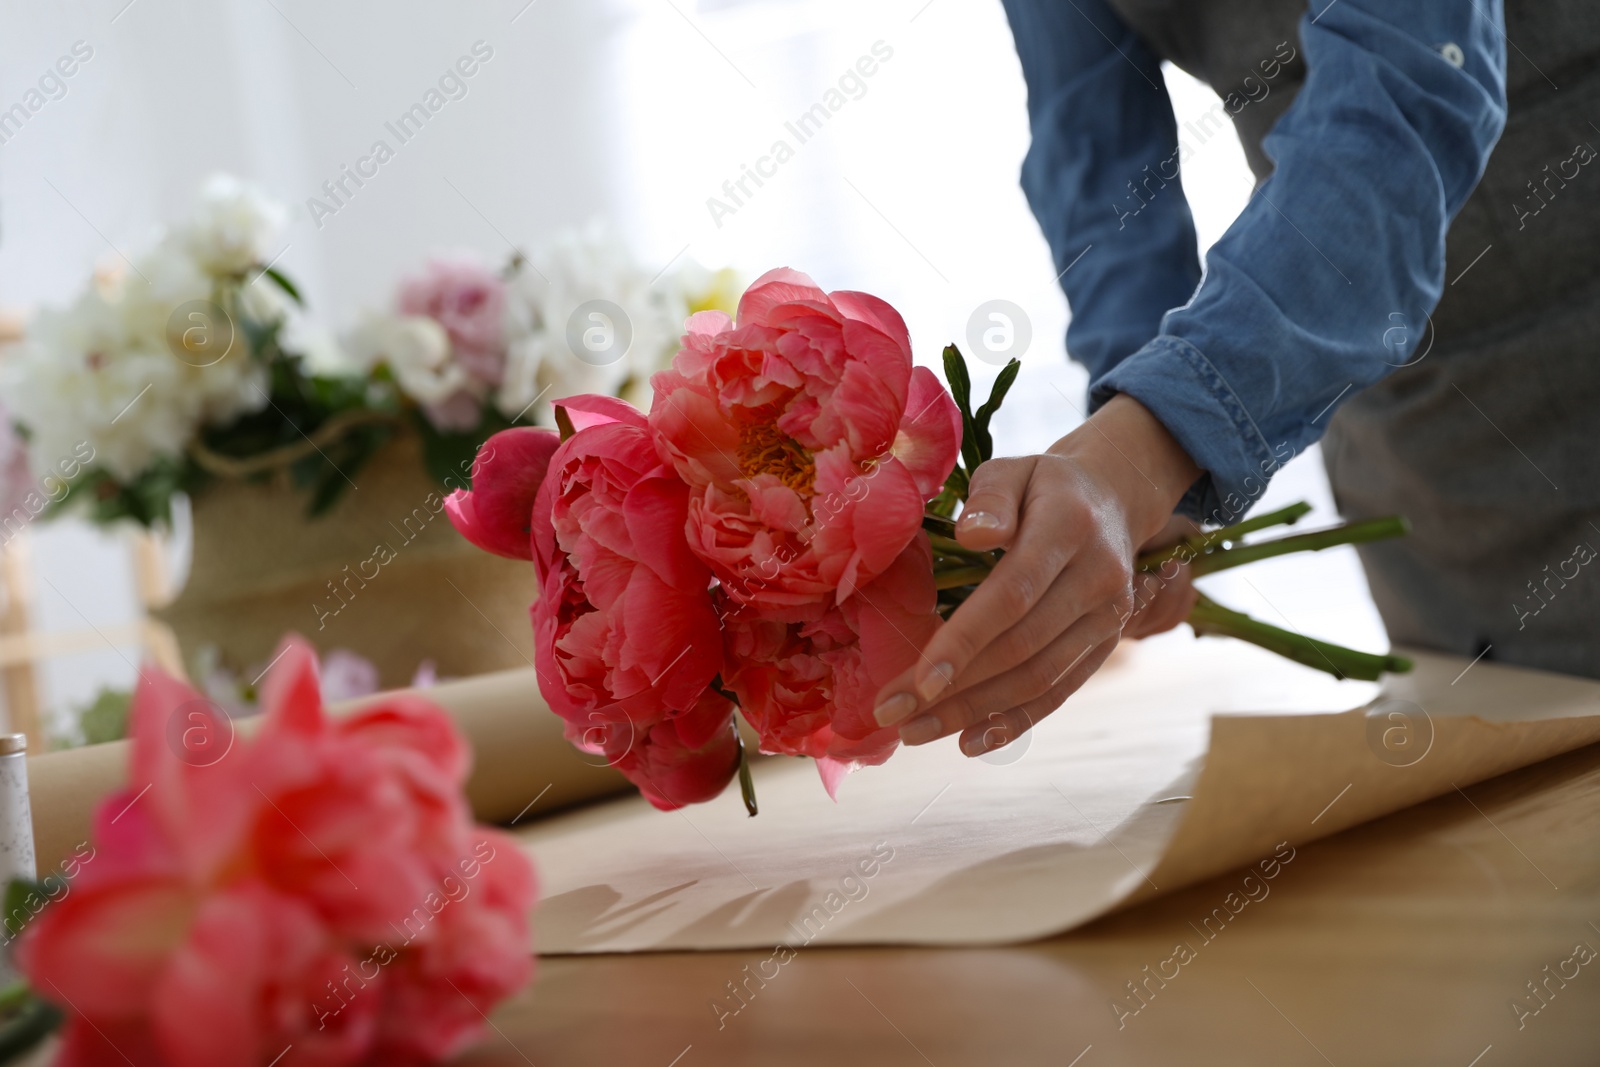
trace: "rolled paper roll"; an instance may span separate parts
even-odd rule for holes
[[[579,752],[563,736],[563,721],[549,710],[539,694],[535,670],[523,668],[445,682],[417,693],[448,711],[473,750],[474,762],[465,793],[478,820],[488,823],[507,824],[632,788],[622,775],[605,764],[603,757]],[[39,755],[27,760],[24,782],[31,797],[33,844],[42,868],[53,869],[88,839],[93,812],[103,798],[126,785],[129,742],[119,741]],[[383,698],[378,695],[330,706],[332,715],[348,714]],[[241,737],[254,732],[257,720],[248,717],[235,722]],[[23,796],[20,820],[28,821],[29,797]],[[0,774],[6,758],[0,755]]]

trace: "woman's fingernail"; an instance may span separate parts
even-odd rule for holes
[[[971,530],[997,530],[1003,527],[1003,521],[994,514],[979,510],[964,512],[960,518],[959,523],[960,528]]]
[[[919,745],[933,740],[939,736],[942,730],[941,722],[936,718],[931,716],[924,716],[912,720],[901,727],[899,732],[902,742],[908,745]]]
[[[991,730],[960,744],[963,754],[970,758],[974,758],[983,755],[990,749],[991,733],[995,732]],[[992,738],[996,743],[1003,741],[1003,737]]]
[[[938,664],[918,682],[916,687],[917,695],[925,702],[931,701],[948,687],[953,677],[954,671],[953,665],[947,662]]]
[[[874,716],[879,726],[889,726],[903,719],[917,709],[917,699],[911,693],[899,693],[883,701],[874,711]]]

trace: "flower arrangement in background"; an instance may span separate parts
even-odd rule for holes
[[[94,458],[73,489],[92,499],[97,519],[129,517],[147,523],[166,515],[166,498],[196,481],[184,454],[187,445],[220,427],[250,420],[268,407],[272,363],[279,358],[278,337],[295,298],[293,285],[280,273],[262,269],[269,242],[284,219],[284,211],[250,186],[220,176],[205,184],[197,214],[120,270],[100,274],[66,307],[41,311],[29,327],[27,340],[7,365],[7,403],[24,430],[34,474],[45,479],[86,441]]]
[[[878,725],[872,709],[878,690],[915,663],[928,641],[997,563],[1001,553],[967,550],[952,534],[973,471],[993,454],[989,425],[1020,369],[1016,360],[1003,369],[987,402],[974,411],[966,365],[953,345],[944,352],[950,392],[928,368],[914,366],[906,325],[890,305],[861,292],[824,292],[802,273],[780,268],[760,277],[739,301],[737,319],[715,310],[691,315],[671,366],[655,375],[648,417],[619,398],[579,395],[556,403],[557,432],[524,427],[497,434],[475,463],[473,487],[450,495],[445,508],[461,534],[484,550],[534,563],[541,585],[533,616],[538,685],[573,743],[623,771],[654,806],[668,810],[715,797],[738,775],[750,814],[757,808],[733,716],[741,712],[767,753],[813,757],[830,794],[853,768],[884,763],[899,745],[898,729]],[[1200,575],[1283,553],[1396,535],[1405,525],[1391,518],[1247,545],[1243,535],[1300,518],[1300,506],[1201,535],[1138,561],[1144,572],[1184,564]],[[1201,597],[1189,620],[1196,633],[1238,637],[1344,678],[1409,669],[1400,657],[1367,655],[1262,624]]]
[[[729,268],[712,273],[691,260],[674,263],[653,276],[635,260],[618,234],[599,223],[563,234],[527,258],[516,257],[507,268],[507,363],[497,402],[503,415],[514,417],[532,405],[539,425],[554,426],[552,400],[583,393],[621,396],[638,406],[649,406],[649,378],[670,363],[687,316],[705,310],[733,311],[739,295],[739,276]],[[621,336],[624,322],[630,337]]]
[[[252,738],[235,737],[226,716],[200,694],[150,667],[135,697],[129,786],[100,804],[88,850],[80,849],[72,878],[58,886],[14,887],[51,901],[40,910],[7,901],[7,916],[28,915],[16,958],[41,1006],[23,1018],[66,1016],[58,1064],[157,1063],[180,1067],[265,1064],[291,1046],[299,1060],[316,1064],[429,1063],[453,1055],[482,1035],[487,1010],[525,985],[533,972],[527,916],[536,896],[533,869],[508,836],[474,824],[462,791],[471,756],[445,712],[414,694],[396,694],[353,715],[333,720],[323,713],[314,655],[301,639],[291,638],[264,685],[262,727]]]
[[[517,423],[551,419],[550,400],[576,392],[637,392],[672,353],[681,320],[694,310],[726,304],[735,282],[729,271],[713,275],[689,262],[650,277],[618,240],[595,228],[566,236],[499,271],[466,252],[436,257],[400,282],[391,309],[366,314],[341,336],[307,317],[299,288],[273,265],[288,212],[251,185],[220,175],[205,182],[194,213],[123,269],[98,275],[68,306],[40,311],[7,366],[0,390],[24,440],[33,474],[69,486],[51,505],[85,503],[95,521],[164,522],[175,493],[197,494],[221,477],[265,481],[284,476],[307,494],[309,514],[324,513],[349,486],[351,477],[398,432],[420,435],[424,463],[437,482],[465,469],[483,439]]]

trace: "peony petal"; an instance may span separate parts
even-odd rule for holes
[[[566,411],[575,430],[615,423],[643,427],[647,422],[644,414],[620,398],[593,394],[579,394],[555,400],[554,405]]]
[[[297,634],[290,634],[283,639],[278,653],[270,663],[265,682],[261,687],[260,703],[264,712],[263,733],[278,731],[304,735],[315,735],[321,732],[325,723],[318,674],[318,663],[315,651],[305,639]]]
[[[690,708],[722,667],[722,644],[719,626],[709,593],[704,589],[681,590],[664,584],[649,568],[638,567],[634,571],[620,623],[626,636],[624,660],[614,665],[643,671],[660,706],[652,718],[658,717],[668,709]]]
[[[888,303],[877,297],[861,292],[843,290],[830,293],[830,299],[846,318],[867,323],[894,341],[901,351],[907,364],[912,361],[912,349],[906,324],[898,312]]]
[[[664,459],[673,464],[682,478],[696,485],[719,481],[727,483],[744,475],[735,458],[740,444],[739,430],[722,415],[715,400],[696,389],[674,370],[656,373],[651,380],[655,393],[649,418],[649,425]]]
[[[789,268],[776,268],[766,272],[754,281],[741,297],[737,310],[737,320],[740,325],[765,324],[767,315],[781,305],[794,302],[812,302],[829,307],[828,295],[807,275]]]
[[[685,590],[705,590],[710,584],[710,570],[690,552],[686,538],[689,488],[676,478],[652,478],[640,481],[629,491],[624,504],[624,513],[638,560],[653,570],[662,582]]]
[[[838,603],[846,602],[858,585],[865,584],[886,570],[919,530],[924,503],[909,473],[892,455],[881,462],[864,478],[865,488],[845,500],[836,515],[825,523],[819,523],[811,546],[823,566],[822,577],[836,582]],[[841,461],[829,455],[818,457],[818,484],[845,484],[846,474]]]
[[[22,940],[18,958],[19,967],[43,996],[69,1005],[93,1019],[131,1019],[143,1014],[148,1009],[153,985],[171,953],[184,941],[198,902],[187,886],[170,879],[145,879],[94,888],[77,886],[40,912]]]
[[[732,319],[726,312],[714,309],[697,312],[690,315],[685,322],[684,327],[685,333],[689,335],[714,337],[732,327]]]
[[[612,764],[638,786],[645,798],[657,809],[671,811],[689,804],[707,801],[722,793],[737,772],[739,761],[739,743],[732,727],[733,704],[709,692],[693,713],[697,721],[683,733],[677,723],[669,719],[633,741],[628,750],[612,757]],[[703,745],[691,745],[684,734],[707,737]]]
[[[473,481],[471,490],[455,490],[445,501],[445,510],[452,524],[471,543],[494,554],[519,559],[532,559],[530,536],[532,504],[560,440],[555,431],[531,427],[517,427],[492,435],[479,450],[473,465]]]
[[[815,762],[824,786],[830,798],[836,802],[839,787],[846,776],[856,769],[853,762],[842,761],[826,756],[816,757]]]
[[[933,372],[926,367],[915,367],[912,373],[904,417],[892,449],[893,455],[909,470],[924,500],[939,495],[959,455],[963,430],[962,419],[957,405]]]

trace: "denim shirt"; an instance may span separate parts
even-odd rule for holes
[[[1317,0],[1298,23],[1306,80],[1261,145],[1274,169],[1200,267],[1192,218],[1177,179],[1188,145],[1180,140],[1156,53],[1101,0],[1004,0],[1027,84],[1032,143],[1022,168],[1022,186],[1047,238],[1073,314],[1067,333],[1068,351],[1091,372],[1090,407],[1126,392],[1152,411],[1205,472],[1180,502],[1179,512],[1220,525],[1237,520],[1260,496],[1273,471],[1320,436],[1337,405],[1405,362],[1423,331],[1394,330],[1395,323],[1422,323],[1444,292],[1445,231],[1481,176],[1506,119],[1502,0]],[[1262,55],[1261,76],[1267,83],[1293,55]],[[1228,97],[1230,113],[1252,102]]]

